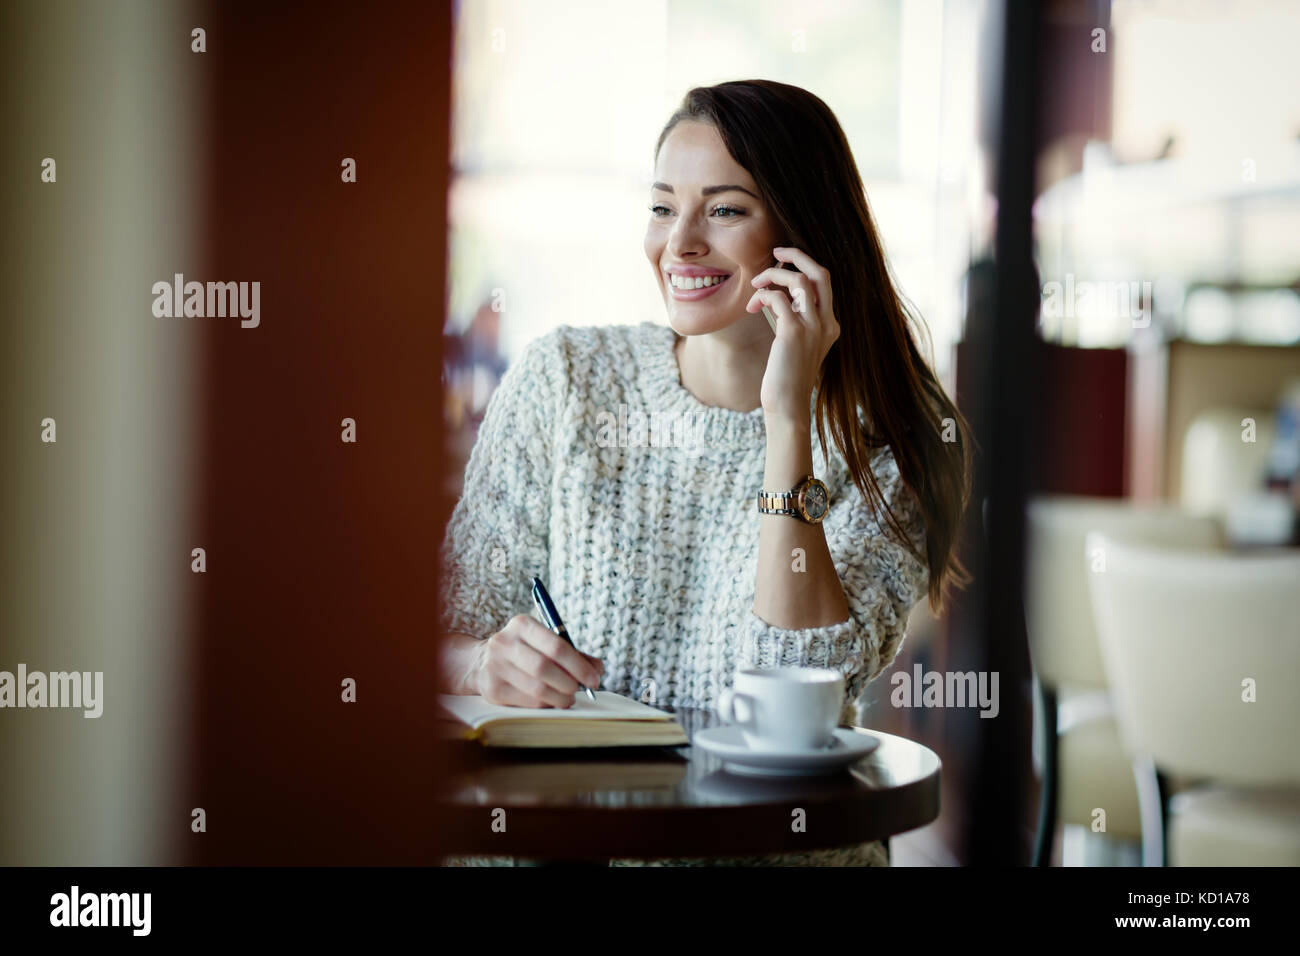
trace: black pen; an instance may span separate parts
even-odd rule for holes
[[[548,627],[577,651],[576,647],[571,639],[546,589],[539,577],[534,576],[532,580],[532,596]],[[580,684],[580,689],[585,692],[592,702],[596,702],[596,698],[593,692],[584,685]]]

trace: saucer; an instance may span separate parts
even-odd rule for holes
[[[875,750],[880,744],[880,739],[870,734],[844,728],[834,728],[834,741],[825,748],[772,751],[754,751],[745,741],[741,728],[735,725],[726,725],[696,732],[691,744],[723,759],[725,769],[736,773],[763,776],[798,776],[824,774],[843,768]]]

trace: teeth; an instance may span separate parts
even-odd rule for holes
[[[691,277],[669,274],[670,281],[673,287],[685,290],[702,288],[715,285],[725,280],[726,276],[722,275],[702,277]]]

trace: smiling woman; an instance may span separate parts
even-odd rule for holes
[[[713,708],[740,666],[811,665],[838,669],[846,679],[841,723],[858,723],[865,688],[896,656],[911,608],[928,593],[936,609],[954,572],[952,545],[968,492],[968,443],[963,420],[922,358],[889,276],[853,158],[835,117],[820,99],[796,87],[758,80],[693,89],[659,137],[645,250],[670,326],[561,327],[531,343],[490,400],[443,543],[443,691],[479,695],[499,705],[569,707],[580,683],[639,698],[651,686],[660,706]],[[623,408],[699,420],[699,448],[591,443],[589,422]],[[886,847],[872,843],[806,853],[721,860],[663,859],[658,865],[888,865]],[[527,612],[529,576],[542,568],[581,652],[562,646]],[[764,307],[776,317],[775,332],[758,312]],[[958,440],[943,442],[945,423]]]

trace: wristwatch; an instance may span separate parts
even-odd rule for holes
[[[789,492],[758,491],[757,506],[759,512],[763,514],[775,514],[791,516],[810,524],[820,523],[827,514],[829,507],[829,494],[826,485],[812,475],[807,475]]]

